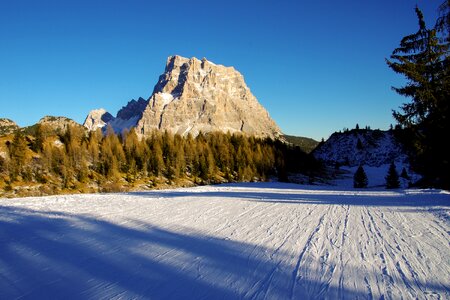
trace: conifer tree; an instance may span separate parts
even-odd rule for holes
[[[409,176],[405,167],[403,167],[401,172],[400,177],[408,180],[410,179],[410,176]]]
[[[450,68],[448,26],[449,4],[446,0],[441,6],[442,14],[434,28],[428,28],[425,23],[423,14],[419,8],[415,8],[419,23],[418,31],[403,38],[400,43],[400,47],[395,49],[387,62],[388,66],[395,72],[404,75],[407,79],[407,83],[404,87],[393,88],[398,94],[410,98],[412,102],[403,104],[400,111],[394,111],[393,115],[398,122],[411,135],[405,139],[410,141],[410,146],[415,155],[413,162],[416,169],[424,175],[424,180],[429,184],[444,187],[450,187],[450,174],[449,170],[450,148],[447,143],[441,143],[442,138],[448,134],[449,130]]]
[[[359,137],[357,140],[356,148],[359,150],[362,150],[363,148],[362,142],[361,141]]]
[[[87,148],[89,160],[89,164],[91,165],[93,170],[98,171],[99,165],[100,150],[100,146],[99,146],[102,139],[102,136],[101,129],[96,129],[98,130],[92,131],[90,132],[88,140]]]
[[[31,150],[32,150],[36,152],[42,152],[43,148],[43,144],[45,139],[44,127],[45,126],[41,124],[37,124],[34,136],[35,138],[31,146]]]
[[[399,177],[397,172],[396,167],[394,162],[393,161],[390,165],[387,175],[385,178],[386,180],[386,188],[389,189],[395,189],[400,187]]]
[[[354,175],[353,180],[353,184],[354,188],[366,188],[368,185],[368,179],[366,174],[364,168],[360,165]]]
[[[9,148],[9,152],[11,161],[10,166],[10,173],[12,181],[16,180],[17,176],[19,176],[24,169],[27,161],[27,150],[28,148],[26,140],[23,134],[20,130],[16,130],[14,134],[13,140]]]

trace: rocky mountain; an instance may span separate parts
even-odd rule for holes
[[[44,125],[56,131],[60,131],[62,132],[66,130],[69,126],[81,126],[80,124],[69,118],[60,116],[45,116],[39,120],[37,124]]]
[[[129,129],[135,127],[140,118],[147,105],[148,101],[140,97],[137,101],[133,99],[127,103],[127,105],[121,108],[118,112],[116,117],[113,117],[110,113],[103,109],[99,109],[93,110],[89,113],[83,124],[88,130],[95,130],[102,127],[105,131],[107,125],[109,125],[113,128],[115,132],[120,133],[125,129]]]
[[[342,133],[335,133],[326,141],[318,145],[316,149],[312,152],[315,158],[321,160],[328,164],[333,164],[346,165],[351,167],[361,165],[359,164],[375,167],[390,163],[394,161],[401,164],[408,162],[408,158],[401,144],[396,139],[392,131],[387,131],[364,129],[355,129]]]
[[[85,126],[89,131],[95,130],[98,128],[102,128],[109,122],[115,118],[103,108],[100,109],[92,110],[88,115],[85,120],[83,126]]]
[[[165,71],[160,77],[158,82],[155,86],[151,97],[147,101],[141,98],[137,101],[133,100],[120,110],[116,117],[108,122],[118,133],[126,128],[135,127],[140,135],[149,135],[153,129],[163,130],[184,135],[190,133],[195,136],[200,132],[222,131],[227,132],[239,132],[262,137],[277,137],[281,135],[281,131],[265,109],[257,100],[245,83],[243,76],[233,68],[215,64],[205,59],[200,60],[196,58],[189,59],[179,56],[170,56],[167,61]],[[84,125],[88,128],[95,121],[91,121]],[[96,124],[100,124],[99,120]]]
[[[0,135],[5,135],[13,133],[15,130],[19,129],[19,126],[13,121],[9,119],[5,118],[0,118]]]

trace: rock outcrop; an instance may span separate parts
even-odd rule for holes
[[[19,129],[19,126],[13,121],[9,119],[5,118],[0,118],[0,135],[5,135],[13,133],[18,129]]]
[[[56,131],[64,132],[70,126],[81,126],[80,124],[69,118],[60,116],[46,116],[42,118],[41,118],[37,124],[44,125],[49,128]]]
[[[133,100],[120,110],[115,118],[105,123],[111,125],[117,133],[124,129],[134,127],[139,135],[148,135],[154,130],[165,130],[185,136],[190,133],[195,137],[200,132],[209,132],[218,131],[235,133],[239,132],[250,135],[275,138],[281,136],[281,131],[265,109],[257,100],[245,83],[242,75],[232,67],[217,65],[205,59],[200,60],[196,58],[189,59],[178,56],[170,56],[167,61],[165,71],[160,77],[158,82],[155,86],[151,97],[147,100],[140,98],[137,101]],[[103,124],[98,120],[85,127],[90,129],[97,128],[93,124]]]
[[[91,131],[95,130],[99,128],[103,128],[107,123],[114,119],[114,117],[108,112],[104,109],[102,108],[100,109],[92,110],[88,115],[85,120],[83,124],[84,127]]]

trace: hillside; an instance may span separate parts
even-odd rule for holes
[[[400,143],[395,137],[393,131],[387,131],[364,129],[354,129],[347,132],[337,132],[332,134],[329,139],[319,145],[313,152],[314,157],[330,165],[337,165],[356,166],[360,165],[379,166],[393,162],[400,164],[408,164],[408,158],[405,151]]]
[[[282,135],[282,139],[283,138],[289,143],[295,146],[297,146],[305,152],[310,153],[316,148],[319,143],[319,142],[311,138],[298,136],[286,135]]]

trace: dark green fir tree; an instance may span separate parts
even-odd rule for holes
[[[397,172],[396,167],[394,162],[393,161],[390,165],[387,175],[385,178],[386,180],[386,188],[389,189],[395,189],[400,187],[399,176]]]
[[[363,167],[360,165],[354,175],[353,180],[353,184],[354,188],[366,188],[368,184],[368,179]]]
[[[400,177],[408,180],[410,179],[410,177],[407,172],[404,166],[402,169],[401,175],[400,173]]]
[[[440,6],[440,16],[434,28],[427,27],[421,11],[417,6],[415,10],[418,20],[419,28],[417,32],[406,36],[401,40],[399,47],[395,49],[387,62],[389,67],[395,72],[406,77],[407,81],[404,86],[393,88],[397,93],[410,99],[410,102],[402,105],[399,111],[393,111],[394,117],[405,131],[405,141],[408,145],[413,156],[412,164],[415,170],[423,174],[423,185],[450,188],[450,174],[449,170],[450,154],[450,148],[448,143],[442,143],[442,139],[447,135],[450,129],[449,114],[450,85],[449,24],[450,4],[447,0]]]

